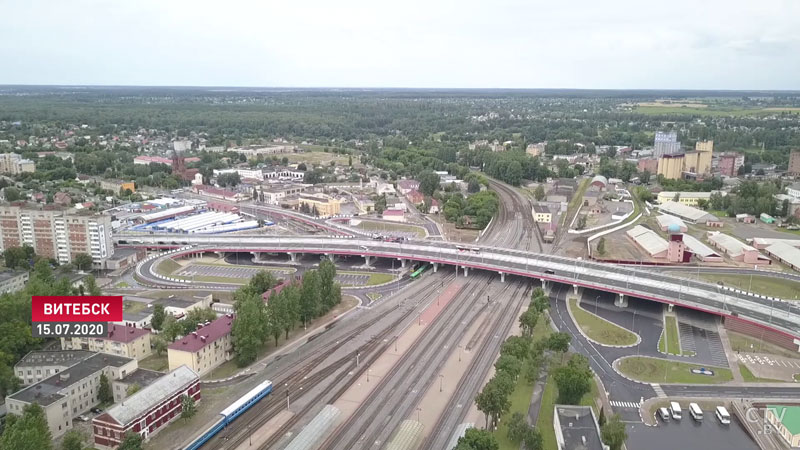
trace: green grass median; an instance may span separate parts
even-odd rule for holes
[[[577,299],[571,298],[568,305],[577,324],[586,335],[593,340],[603,345],[620,346],[628,346],[636,344],[637,340],[637,335],[630,331],[585,310],[577,304]]]
[[[686,363],[656,358],[634,356],[624,358],[619,362],[618,369],[623,375],[635,380],[650,383],[708,384],[716,384],[731,381],[733,377],[730,369]],[[706,368],[713,371],[713,375],[692,374],[691,369]]]

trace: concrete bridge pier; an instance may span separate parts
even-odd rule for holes
[[[438,269],[438,263],[434,263],[436,262],[432,263],[433,271],[433,273],[437,273]]]
[[[503,272],[497,272],[499,273],[501,282],[504,283],[505,281],[505,273]]]
[[[628,305],[628,299],[626,295],[622,294],[618,294],[617,298],[615,300],[614,305],[620,308],[626,308]]]
[[[223,251],[217,251],[215,252],[214,252],[219,258],[224,259],[226,255],[227,254]]]
[[[297,253],[292,252],[288,253],[288,254],[292,263],[297,263],[298,255]]]
[[[666,305],[668,306],[668,312],[673,312],[674,308],[674,304],[670,304]]]
[[[369,255],[364,255],[365,261],[365,265],[370,267],[372,260],[373,257]]]
[[[408,260],[402,258],[398,258],[401,264],[401,268],[406,268],[407,262]]]
[[[582,287],[577,285],[573,285],[573,287],[574,295],[578,297],[579,301],[578,299],[579,303],[582,296],[582,292],[583,288]]]
[[[468,275],[468,267],[466,266],[462,266],[462,267],[464,271],[464,276],[467,277]]]
[[[547,280],[541,280],[541,286],[544,292],[549,295],[551,291],[552,285],[552,283]]]
[[[327,259],[334,263],[335,263],[335,259],[336,255],[335,254],[327,253],[326,252],[325,256]]]

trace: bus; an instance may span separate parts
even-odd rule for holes
[[[716,408],[716,415],[721,424],[726,425],[730,424],[730,416],[727,410],[724,406],[719,406],[717,407]]]
[[[702,421],[703,419],[703,411],[702,411],[697,403],[690,403],[689,406],[690,413],[693,419],[697,421]]]
[[[678,402],[671,402],[670,405],[670,411],[672,415],[672,418],[676,420],[680,420],[681,419],[682,411],[680,406]]]

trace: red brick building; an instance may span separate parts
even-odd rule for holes
[[[101,448],[114,448],[118,447],[125,433],[129,431],[141,434],[146,440],[172,421],[180,417],[181,411],[181,399],[183,395],[189,395],[198,403],[201,399],[200,387],[198,375],[186,366],[181,366],[113,407],[107,411],[94,418],[92,422],[95,447]]]

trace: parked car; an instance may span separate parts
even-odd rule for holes
[[[88,417],[84,415],[81,415],[77,417],[76,420],[78,420],[82,422],[88,422],[89,420],[89,418]]]
[[[665,407],[662,407],[658,409],[658,414],[662,421],[667,422],[668,422],[670,418],[670,414],[669,410]]]
[[[103,412],[103,410],[101,408],[97,407],[93,407],[92,409],[91,407],[91,412],[97,414],[99,414]]]

